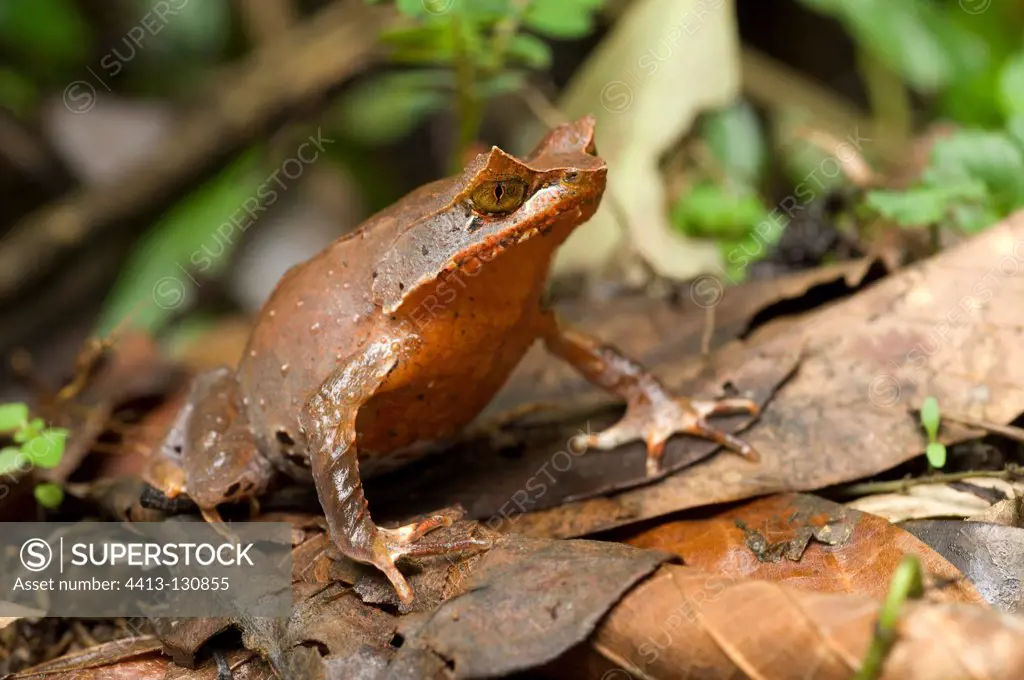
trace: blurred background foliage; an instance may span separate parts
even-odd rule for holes
[[[365,0],[391,12],[373,61],[314,111],[292,111],[270,136],[254,136],[243,153],[202,174],[166,211],[133,221],[102,248],[119,253],[96,279],[96,303],[82,302],[88,330],[107,334],[123,320],[157,332],[190,310],[252,312],[280,274],[290,265],[421,183],[455,171],[482,145],[513,140],[516,120],[554,122],[560,94],[640,0]],[[878,231],[901,230],[924,234],[932,248],[985,228],[1024,204],[1024,6],[1019,0],[794,0],[783,2],[693,0],[732,17],[742,50],[767,54],[821,100],[825,91],[861,113],[885,148],[863,152],[860,169],[823,177],[814,201],[829,205],[814,218],[862,252],[871,251]],[[68,156],[101,156],[119,143],[138,146],[128,155],[136,162],[161,163],[145,151],[181,112],[199,106],[229,65],[244,60],[331,3],[319,0],[0,0],[0,144],[3,214],[0,218],[0,249],[21,219],[77,188],[131,181],[127,176],[90,174],[88,161],[69,162]],[[733,281],[758,274],[753,268],[731,266],[737,248],[767,258],[785,241],[786,229],[758,230],[769,215],[784,228],[796,217],[776,209],[835,150],[813,140],[817,110],[805,111],[797,126],[805,132],[782,142],[779,111],[749,96],[749,81],[736,101],[705,113],[662,162],[668,198],[663,214],[679,235],[716,242]],[[286,202],[256,219],[258,228],[217,240],[217,230],[303,140],[317,131],[331,142]],[[88,117],[104,117],[114,129],[99,142],[93,129],[80,134],[93,142],[71,153],[64,135]],[[161,279],[186,277],[200,281],[183,291],[181,305],[147,304]],[[18,161],[23,135],[56,160],[35,176]],[[111,102],[147,104],[144,141],[129,141],[135,109],[109,110]],[[189,264],[198,248],[217,246],[215,265],[197,274]],[[229,273],[249,271],[250,291],[222,283]],[[256,244],[274,221],[284,224],[277,239]],[[816,262],[786,261],[792,267],[841,257],[834,249],[816,254]],[[27,330],[0,344],[32,344]],[[661,36],[647,35],[643,50],[656,50]],[[679,73],[679,89],[698,74]],[[50,332],[64,317],[37,325]],[[593,110],[612,111],[607,102],[593,101]],[[75,111],[90,92],[89,111]],[[317,204],[316,219],[302,205]],[[260,259],[281,252],[280,262]]]

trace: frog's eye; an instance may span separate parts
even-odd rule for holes
[[[507,178],[509,179],[490,180],[481,183],[473,189],[470,199],[475,210],[484,213],[506,213],[514,211],[522,205],[526,197],[527,185],[523,180],[516,178]]]

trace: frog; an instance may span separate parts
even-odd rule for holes
[[[471,159],[461,174],[420,187],[284,274],[256,317],[244,353],[235,369],[222,368],[198,375],[163,444],[162,465],[176,464],[175,486],[215,520],[218,504],[256,499],[277,474],[312,481],[325,516],[329,537],[342,555],[382,571],[405,606],[414,602],[414,591],[396,564],[403,558],[468,549],[467,540],[419,542],[428,532],[450,525],[457,515],[442,511],[397,528],[378,527],[371,518],[361,479],[420,458],[430,443],[449,440],[481,413],[531,346],[538,340],[592,383],[627,402],[623,418],[602,432],[581,434],[574,445],[607,450],[636,439],[646,442],[646,475],[659,475],[666,441],[675,434],[696,435],[750,458],[757,455],[746,442],[709,424],[710,416],[759,412],[756,402],[738,397],[702,401],[673,395],[655,376],[611,346],[568,324],[546,304],[545,290],[554,255],[561,244],[596,212],[606,188],[608,167],[595,148],[595,119],[590,116],[551,129],[530,154],[520,159],[495,146]]]

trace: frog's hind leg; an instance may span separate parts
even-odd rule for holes
[[[393,585],[402,603],[408,605],[414,600],[413,590],[394,562],[404,555],[442,554],[481,545],[474,541],[443,542],[426,545],[415,545],[422,536],[437,528],[450,526],[457,517],[454,513],[441,513],[396,529],[378,528],[370,517],[359,473],[356,440],[356,417],[360,406],[376,392],[398,359],[391,342],[376,343],[341,367],[323,383],[303,410],[300,421],[308,444],[313,475],[319,498],[325,512],[332,540],[342,553],[351,559],[375,566],[382,571]]]
[[[544,339],[548,349],[571,364],[591,382],[624,398],[627,402],[626,415],[617,423],[601,433],[584,435],[579,440],[582,445],[608,450],[629,441],[643,440],[647,447],[646,474],[653,477],[661,472],[662,458],[665,444],[670,437],[679,432],[711,440],[751,460],[757,460],[757,454],[748,443],[707,423],[706,417],[738,413],[758,414],[759,406],[751,400],[734,398],[711,401],[692,400],[674,396],[651,374],[613,348],[602,344],[593,338],[563,325],[553,313],[547,313],[542,317]]]

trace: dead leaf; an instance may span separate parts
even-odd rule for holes
[[[147,635],[120,639],[98,645],[88,649],[68,654],[32,667],[13,675],[10,679],[47,678],[75,671],[83,674],[73,677],[80,677],[84,680],[119,680],[123,678],[160,678],[164,676],[155,674],[161,646],[160,642],[156,637]],[[127,672],[110,673],[105,675],[98,671],[108,669],[115,666],[134,669],[140,675],[132,675]],[[96,670],[97,674],[85,675],[84,671]]]
[[[980,496],[943,484],[916,484],[907,488],[905,493],[879,494],[866,496],[847,503],[848,507],[881,516],[891,522],[896,522],[912,519],[951,517],[963,518],[986,511],[993,504]]]
[[[808,316],[781,335],[772,336],[768,326],[746,344],[737,343],[712,357],[717,366],[734,366],[737,377],[752,363],[784,363],[797,346],[805,349],[797,375],[779,390],[755,427],[743,436],[761,453],[761,462],[754,464],[721,454],[655,485],[626,491],[611,498],[572,503],[518,517],[514,530],[530,535],[575,536],[687,508],[785,490],[810,490],[874,475],[921,454],[927,442],[910,408],[925,396],[935,396],[944,409],[991,422],[1006,423],[1024,411],[1024,362],[1007,361],[1022,344],[1018,308],[1024,292],[1024,275],[1017,273],[1024,261],[1024,211],[974,238],[926,262],[903,271],[846,300]],[[555,450],[555,441],[548,440],[548,451]],[[732,381],[742,389],[742,377]]]
[[[407,664],[412,654],[424,661],[423,650],[448,663],[450,678],[476,678],[501,676],[547,663],[587,637],[604,614],[619,600],[623,593],[670,557],[662,552],[642,551],[620,544],[589,541],[550,541],[509,536],[502,539],[477,563],[465,593],[450,600],[428,615],[409,619],[398,629],[405,639],[394,663]]]
[[[807,494],[782,494],[759,499],[702,519],[687,519],[665,523],[631,537],[627,542],[638,547],[668,551],[679,555],[687,565],[726,577],[764,579],[819,592],[844,592],[884,598],[894,571],[905,554],[913,554],[918,557],[927,576],[926,582],[938,586],[928,591],[936,600],[980,603],[983,598],[953,564],[913,536],[879,517],[848,508],[828,500]]]
[[[667,565],[631,591],[603,621],[588,643],[552,667],[552,675],[571,672],[573,676],[609,680],[646,679],[755,678],[762,680],[847,680],[859,668],[873,635],[881,602],[858,595],[813,592],[777,583],[733,579],[687,566]],[[960,680],[967,678],[991,680],[1013,680],[1024,674],[1024,647],[1018,643],[1024,633],[1024,620],[971,605],[914,601],[904,605],[895,642],[883,670],[882,680]]]
[[[969,579],[988,603],[1002,611],[1018,614],[1024,613],[1024,529],[980,522],[967,522],[952,520],[914,520],[901,523],[901,527],[932,547],[947,559]]]
[[[68,428],[69,434],[64,453],[58,466],[51,470],[38,472],[42,478],[64,482],[77,468],[96,443],[96,439],[106,428],[116,407],[131,400],[162,394],[183,378],[182,372],[162,355],[158,346],[152,338],[142,332],[127,332],[118,337],[79,392],[68,399],[47,400],[40,413],[50,426]]]

